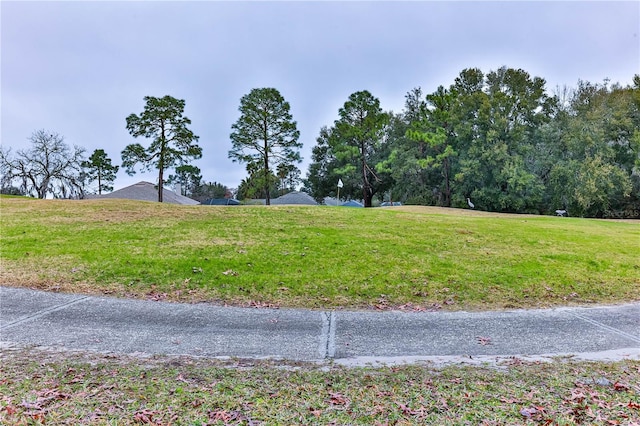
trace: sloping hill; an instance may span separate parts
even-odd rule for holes
[[[322,206],[239,206],[235,208],[208,206],[186,206],[118,200],[71,201],[20,199],[2,199],[2,264],[0,283],[52,289],[178,300],[316,307],[334,306],[421,309],[478,309],[637,300],[640,296],[639,222],[497,214],[465,210],[418,207],[396,207],[381,209],[351,209]]]

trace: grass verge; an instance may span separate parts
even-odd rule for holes
[[[64,291],[183,301],[213,301],[226,303],[304,307],[365,307],[414,309],[488,309],[550,306],[560,304],[633,301],[640,293],[639,221],[626,222],[519,215],[504,215],[462,210],[419,207],[356,209],[308,206],[235,207],[185,206],[118,200],[69,201],[1,198],[2,256],[0,283]]]
[[[308,365],[276,365],[263,361],[250,365],[234,359],[223,365],[219,362],[184,358],[135,359],[81,354],[62,356],[41,351],[21,349],[3,352],[0,365],[0,423],[16,425],[52,424],[185,425],[333,424],[400,425],[425,424],[452,425],[548,425],[640,425],[640,361],[626,361],[611,363],[570,362],[564,359],[549,363],[524,363],[517,359],[497,367],[471,367],[451,366],[440,368],[424,365],[378,368],[345,368]]]

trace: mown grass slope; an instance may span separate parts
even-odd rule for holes
[[[559,304],[630,301],[640,299],[640,222],[494,214],[465,210],[416,207],[361,209],[312,206],[231,207],[185,206],[118,200],[67,201],[1,198],[2,263],[0,278],[2,284],[81,292],[175,300],[306,307],[366,307],[420,309],[484,309],[546,306]]]

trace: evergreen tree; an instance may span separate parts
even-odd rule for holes
[[[113,191],[113,183],[120,166],[113,166],[111,160],[103,149],[96,149],[90,157],[88,161],[84,161],[82,165],[85,170],[88,182],[98,181],[98,194],[102,194],[102,191]]]
[[[274,182],[274,172],[281,163],[287,166],[301,162],[299,150],[303,145],[298,142],[299,132],[290,112],[290,105],[275,88],[262,88],[253,90],[241,98],[239,110],[242,116],[233,124],[231,136],[232,148],[227,155],[235,162],[246,163],[249,169],[259,171],[263,174],[259,180],[257,176],[249,175],[252,183],[259,182],[263,185],[262,192],[265,196],[266,204],[270,205],[271,192]]]
[[[139,162],[145,170],[158,169],[158,201],[162,203],[162,195],[165,170],[172,168],[177,164],[184,164],[189,159],[198,159],[202,157],[202,148],[196,144],[199,137],[186,127],[191,124],[191,120],[183,115],[186,101],[167,96],[160,98],[146,96],[144,99],[146,103],[144,110],[140,115],[132,114],[126,118],[127,128],[131,135],[136,138],[141,136],[152,139],[151,144],[146,148],[139,144],[130,144],[122,152],[123,165],[129,175],[135,174],[135,167]]]

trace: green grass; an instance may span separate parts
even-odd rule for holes
[[[364,307],[420,309],[474,309],[551,306],[559,304],[632,301],[640,297],[640,222],[493,214],[465,210],[413,207],[386,209],[356,209],[314,206],[229,207],[184,206],[117,200],[74,201],[1,198],[2,264],[0,283],[90,293],[108,293],[121,296],[190,301],[215,301],[239,304],[259,303],[303,307]]]
[[[31,350],[9,351],[0,355],[0,423],[16,425],[61,424],[124,425],[244,425],[253,424],[286,425],[296,424],[413,425],[431,424],[436,425],[635,425],[640,421],[640,364],[637,360],[606,363],[570,362],[562,359],[549,363],[526,363],[516,359],[497,367],[475,367],[451,366],[441,368],[425,365],[378,368],[348,368],[306,365],[277,365],[261,362],[250,365],[240,360],[230,361],[225,365],[212,361],[177,358],[138,359],[66,354],[62,360],[60,354]]]

